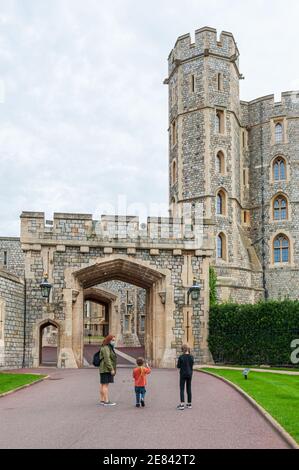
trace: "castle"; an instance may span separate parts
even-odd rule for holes
[[[140,226],[138,217],[104,216],[98,221],[88,214],[54,214],[54,221],[46,221],[43,213],[23,212],[21,218],[21,238],[0,238],[0,367],[40,366],[41,360],[42,337],[45,329],[51,327],[57,330],[58,366],[64,361],[67,367],[80,367],[84,364],[83,351],[84,305],[88,300],[108,308],[102,321],[115,332],[119,345],[125,340],[144,344],[146,353],[157,367],[173,367],[182,342],[188,341],[192,346],[197,362],[205,363],[211,360],[208,348],[209,268],[214,266],[217,276],[217,296],[219,301],[252,302],[270,298],[298,298],[299,264],[298,202],[299,160],[299,92],[282,92],[281,102],[275,102],[273,94],[248,102],[240,101],[239,82],[243,77],[239,70],[239,52],[232,33],[222,32],[218,40],[216,29],[205,27],[196,31],[194,44],[188,34],[178,38],[169,56],[169,73],[164,82],[169,88],[169,218],[149,218],[146,227]],[[46,271],[52,287],[49,302],[45,303],[39,287]],[[200,295],[190,303],[189,294],[194,278],[200,285]],[[202,209],[200,229],[197,233],[196,216],[199,205]],[[186,225],[182,220],[187,206],[190,214],[190,223]]]
[[[190,34],[179,37],[169,56],[169,75],[165,82],[169,87],[169,190],[171,210],[174,215],[179,213],[181,205],[187,201],[201,201],[204,205],[205,231],[213,241],[214,249],[213,263],[218,274],[218,299],[224,301],[231,299],[238,302],[254,302],[264,298],[298,298],[299,264],[299,200],[299,92],[288,92],[282,93],[280,102],[275,102],[273,94],[248,102],[240,101],[239,82],[243,77],[239,70],[239,52],[233,36],[230,32],[222,32],[218,41],[216,29],[205,27],[195,31],[195,43],[191,43]]]

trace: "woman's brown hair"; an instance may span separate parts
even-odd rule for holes
[[[102,343],[102,346],[106,346],[107,345],[111,342],[114,337],[114,335],[110,334],[109,335],[105,337]]]

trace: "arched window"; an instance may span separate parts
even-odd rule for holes
[[[224,234],[223,233],[219,233],[217,237],[217,259],[221,259],[225,260],[226,258],[226,238]]]
[[[220,190],[217,194],[217,205],[216,209],[217,215],[225,215],[226,209],[226,196],[223,190]]]
[[[281,181],[286,180],[286,163],[285,159],[281,157],[277,157],[274,161],[273,166],[273,177],[274,181]]]
[[[283,126],[280,122],[275,125],[275,142],[277,143],[281,143],[283,140]]]
[[[273,216],[274,220],[287,220],[288,218],[288,206],[287,199],[283,195],[279,195],[274,199],[273,206]]]
[[[216,160],[216,171],[220,174],[224,174],[225,172],[225,162],[224,155],[222,151],[220,151],[217,153]]]
[[[288,263],[290,259],[290,245],[288,237],[287,237],[283,234],[279,234],[274,240],[273,244],[274,256],[274,263]]]

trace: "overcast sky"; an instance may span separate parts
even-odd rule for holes
[[[299,4],[298,0],[254,0],[250,2],[229,0],[113,0],[109,2],[98,0],[0,0],[0,177],[0,236],[19,236],[19,216],[22,210],[44,211],[49,219],[54,212],[78,212],[91,213],[98,219],[106,203],[117,209],[118,195],[126,196],[128,204],[145,204],[154,216],[154,204],[167,204],[168,197],[167,142],[167,87],[161,83],[167,75],[167,57],[178,36],[206,26],[233,32],[240,51],[240,69],[247,79],[241,82],[241,99],[249,100],[273,92],[279,101],[280,92],[299,88],[298,34]]]

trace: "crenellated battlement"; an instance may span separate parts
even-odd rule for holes
[[[275,95],[273,94],[263,96],[248,102],[242,101],[240,103],[243,111],[243,115],[247,117],[247,125],[255,125],[273,118],[282,116],[288,118],[299,117],[299,91],[287,91],[281,93],[281,97],[280,101],[275,101]]]
[[[217,55],[222,57],[233,58],[237,59],[239,56],[239,52],[233,34],[229,32],[223,31],[221,33],[219,39],[218,38],[216,29],[209,27],[204,27],[195,31],[195,42],[191,43],[191,36],[189,33],[178,37],[174,47],[169,55],[169,64],[170,72],[178,61],[182,61],[190,59],[201,54],[204,55]]]
[[[159,243],[172,243],[184,245],[186,242],[194,244],[198,248],[202,244],[203,232],[203,222],[202,218],[198,212],[179,218],[155,217],[147,217],[147,223],[140,223],[138,216],[131,216],[102,215],[100,220],[93,220],[92,215],[86,214],[55,213],[52,221],[45,220],[45,213],[27,212],[23,212],[21,216],[21,243],[34,245],[49,243],[49,245],[56,244],[67,244],[71,242],[78,244],[94,243],[95,244],[104,244],[116,242],[152,244]]]

